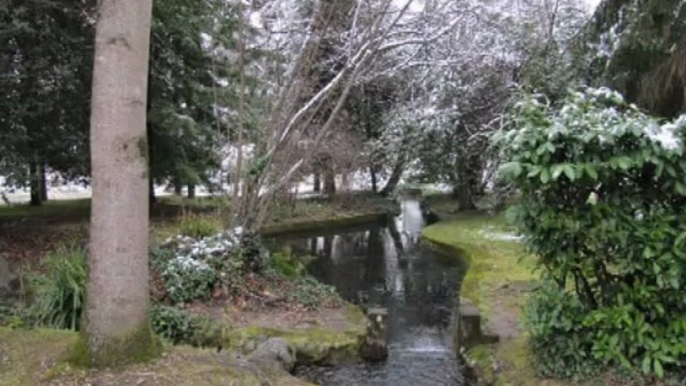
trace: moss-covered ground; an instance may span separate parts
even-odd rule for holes
[[[318,230],[327,227],[336,227],[369,223],[387,218],[387,214],[395,214],[399,212],[398,204],[391,199],[385,198],[375,194],[343,194],[330,199],[315,198],[298,200],[290,204],[284,204],[276,205],[267,223],[262,229],[262,233],[266,235],[274,235],[282,233],[299,232]]]
[[[73,366],[68,361],[72,348],[78,338],[77,333],[63,331],[35,329],[31,330],[0,328],[0,386],[74,386],[91,385],[114,386],[193,386],[197,385],[218,386],[236,385],[247,386],[275,385],[282,386],[308,386],[308,384],[283,372],[272,369],[267,370],[223,352],[219,353],[214,350],[205,350],[186,347],[168,347],[162,356],[152,362],[117,369],[87,370]]]
[[[425,239],[455,253],[456,257],[468,259],[469,268],[462,284],[461,296],[469,299],[481,310],[485,328],[488,333],[499,335],[500,339],[499,343],[477,346],[470,349],[467,355],[475,368],[482,384],[491,384],[501,386],[562,386],[570,384],[562,381],[538,379],[536,375],[527,339],[519,324],[520,309],[526,300],[528,292],[535,286],[538,276],[533,272],[534,264],[533,257],[526,254],[518,241],[512,237],[512,230],[502,215],[491,216],[481,213],[446,216],[439,211],[451,203],[441,202],[441,208],[436,210],[439,217],[451,218],[425,228],[423,235]]]

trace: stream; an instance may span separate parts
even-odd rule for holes
[[[363,307],[380,307],[388,310],[388,359],[382,362],[324,367],[300,367],[295,375],[322,386],[393,386],[464,385],[464,380],[453,342],[457,302],[460,282],[465,269],[457,259],[447,258],[419,245],[420,233],[425,224],[419,201],[409,197],[401,202],[402,214],[385,224],[375,223],[352,228],[324,229],[318,232],[280,237],[278,241],[281,245],[290,247],[295,255],[310,255],[316,258],[308,267],[308,272],[321,281],[334,286],[344,299]]]

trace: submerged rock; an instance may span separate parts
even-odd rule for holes
[[[480,310],[468,299],[461,298],[458,311],[456,343],[460,347],[471,348],[481,344],[488,344],[497,342],[500,338],[496,335],[492,335],[485,333],[482,329],[482,319]]]
[[[259,346],[248,358],[249,361],[262,366],[270,367],[277,366],[288,372],[292,371],[296,362],[296,354],[294,349],[285,339],[279,338],[270,338]]]
[[[371,361],[380,361],[385,360],[388,356],[388,349],[387,345],[388,337],[388,310],[384,308],[370,308],[367,313],[367,316],[369,320],[367,337],[365,337],[365,341],[362,347],[362,354],[365,359]]]

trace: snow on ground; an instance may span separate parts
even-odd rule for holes
[[[500,230],[496,228],[487,228],[480,231],[484,238],[495,241],[503,241],[522,242],[523,237],[512,232],[507,232]]]
[[[48,181],[57,181],[48,185],[48,194],[49,200],[70,200],[91,198],[92,192],[90,186],[78,183],[63,182],[55,176],[48,174]],[[336,187],[338,192],[354,192],[371,191],[372,186],[370,174],[365,171],[356,171],[345,177],[341,175],[336,175]],[[28,188],[24,189],[7,186],[3,177],[0,177],[0,193],[4,193],[12,204],[26,203],[30,201],[30,193]],[[292,187],[292,192],[302,199],[318,195],[314,190],[314,175],[308,175]],[[196,197],[210,197],[214,195],[232,195],[233,185],[224,184],[221,193],[212,193],[204,186],[200,185],[196,187]],[[446,193],[452,190],[451,185],[440,183],[435,184],[423,184],[421,188],[430,193]],[[156,185],[155,190],[156,196],[160,197],[172,195],[174,193],[165,185]],[[381,189],[387,182],[387,177],[379,176],[377,188]],[[406,178],[401,178],[399,185],[403,185],[408,182]],[[181,194],[187,195],[185,186]],[[6,205],[1,199],[0,206]],[[214,177],[213,182],[220,180]],[[408,174],[412,174],[412,170],[408,170]]]

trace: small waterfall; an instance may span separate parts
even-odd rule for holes
[[[416,199],[407,199],[402,202],[402,230],[405,234],[419,236],[425,223],[422,213],[420,202]]]

